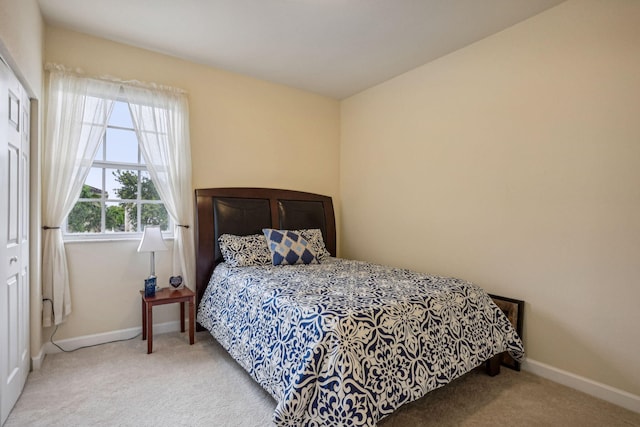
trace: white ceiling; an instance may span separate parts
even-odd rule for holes
[[[341,99],[361,91],[506,28],[557,4],[564,0],[138,0],[38,0],[46,22],[51,24],[227,70]]]

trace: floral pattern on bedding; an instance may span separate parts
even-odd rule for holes
[[[277,426],[371,426],[403,404],[410,402],[466,373],[497,353],[508,351],[518,361],[524,356],[522,343],[506,317],[481,288],[464,281],[356,261],[331,258],[320,264],[284,266],[258,266],[235,268],[221,263],[215,270],[198,309],[198,320],[278,403],[273,417]]]

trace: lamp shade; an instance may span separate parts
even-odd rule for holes
[[[144,229],[144,233],[137,250],[139,252],[152,252],[163,251],[168,250],[166,246],[163,239],[161,230],[159,226],[151,226],[147,225]]]

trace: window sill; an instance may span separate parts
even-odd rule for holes
[[[123,242],[132,241],[139,242],[142,237],[142,232],[138,235],[128,236],[71,236],[64,236],[63,239],[64,244],[91,243],[104,243]],[[163,239],[166,241],[173,241],[175,236],[171,235],[163,235]]]

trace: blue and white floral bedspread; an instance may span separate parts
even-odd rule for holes
[[[333,258],[320,264],[286,266],[232,267],[222,263],[216,268],[198,310],[198,320],[278,403],[273,417],[277,426],[372,426],[403,404],[415,400],[471,370],[495,354],[507,351],[518,361],[524,356],[522,343],[506,317],[482,289],[468,282],[355,261]]]

